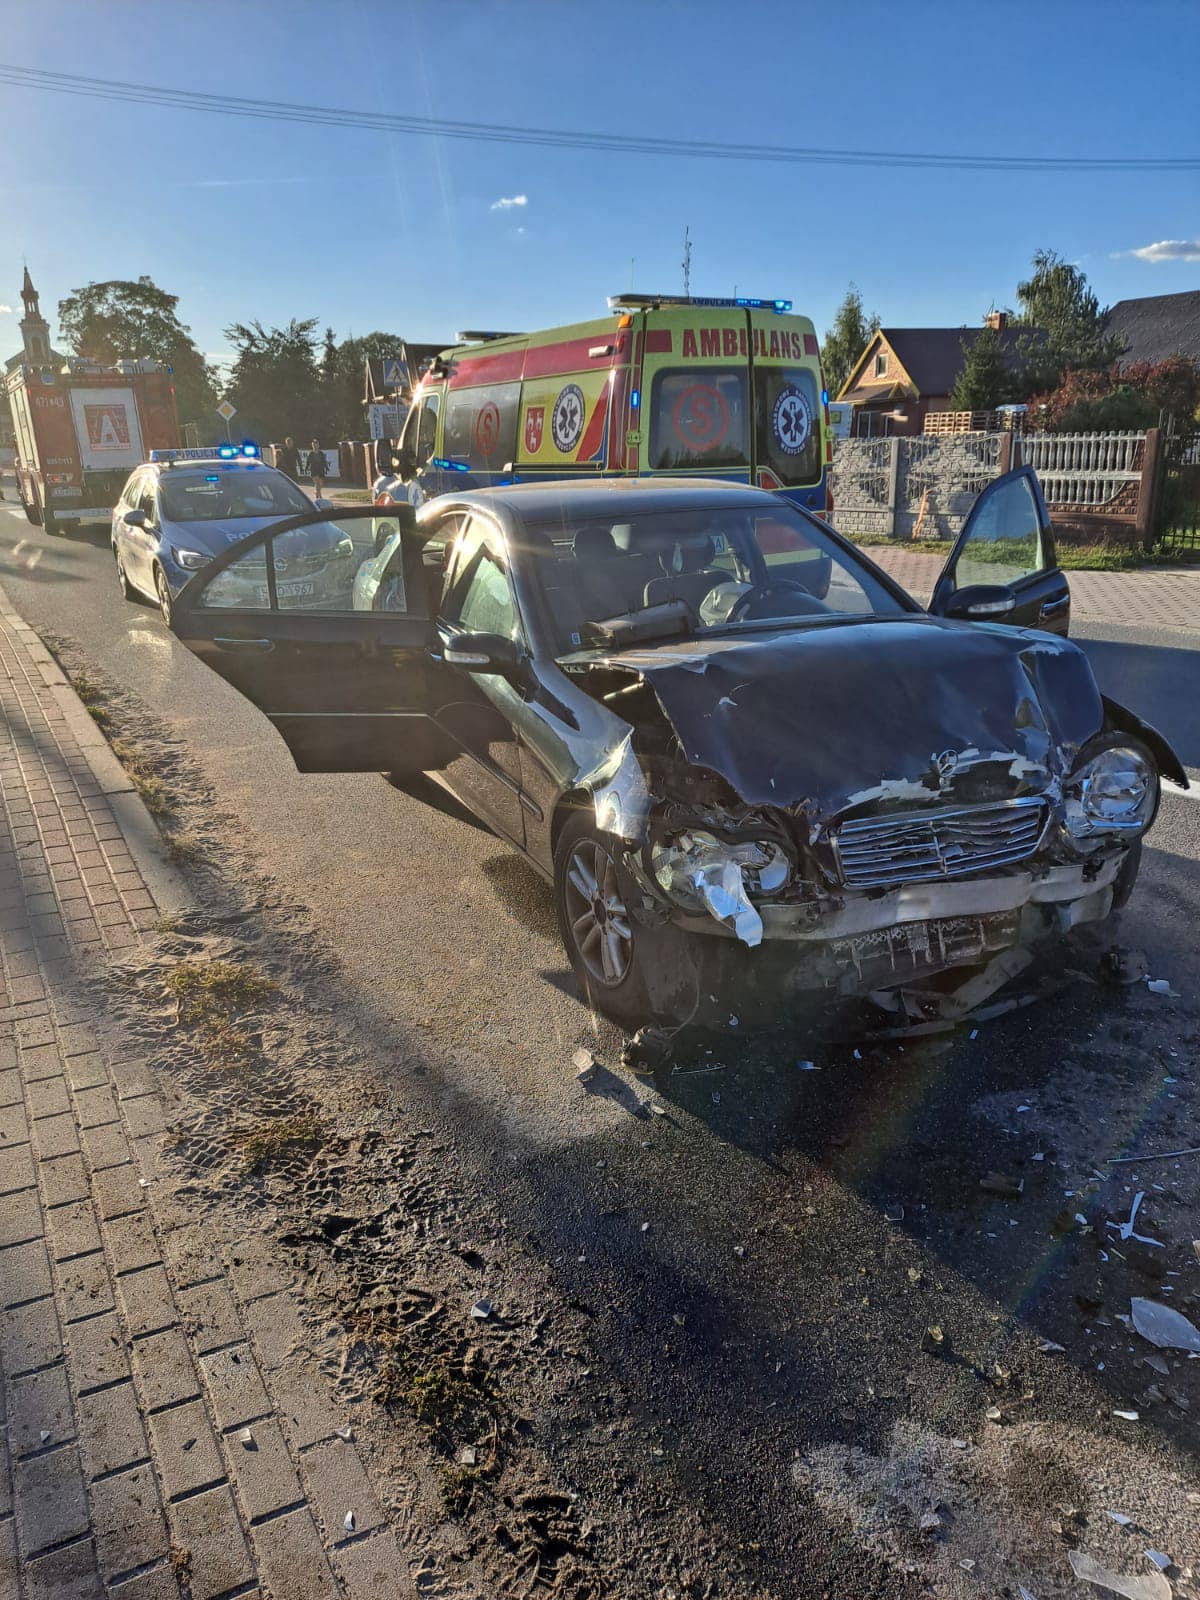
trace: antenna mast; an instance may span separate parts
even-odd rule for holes
[[[690,231],[689,227],[685,226],[684,251],[682,263],[683,277],[683,291],[685,297],[690,297],[690,278],[691,250]]]

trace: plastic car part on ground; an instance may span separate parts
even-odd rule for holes
[[[1134,1297],[1131,1302],[1131,1317],[1134,1329],[1141,1336],[1160,1348],[1181,1350],[1193,1354],[1200,1354],[1200,1332],[1183,1314],[1168,1306],[1152,1300]]]
[[[1068,1554],[1072,1570],[1076,1577],[1108,1592],[1122,1596],[1127,1600],[1171,1600],[1172,1594],[1171,1584],[1160,1571],[1139,1575],[1114,1573],[1090,1555],[1073,1549]]]

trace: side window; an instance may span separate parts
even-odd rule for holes
[[[158,520],[156,486],[153,475],[151,475],[142,479],[139,496],[138,505],[145,513],[150,524],[157,526]]]
[[[440,406],[440,396],[436,392],[423,399],[420,411],[416,441],[416,457],[418,466],[423,466],[436,452],[437,425]]]
[[[514,638],[518,633],[517,617],[506,569],[495,554],[485,526],[473,521],[460,537],[454,551],[442,611],[444,618],[470,632],[486,632]]]
[[[971,515],[969,532],[955,567],[955,586],[1011,583],[1043,568],[1044,562],[1038,506],[1029,480],[1022,476],[984,491]]]
[[[416,543],[396,534],[394,550],[378,585],[356,582],[361,568],[374,557],[373,516],[308,523],[256,545],[210,580],[197,602],[207,608],[334,614],[376,609],[423,617],[429,616],[420,575],[420,554]],[[268,562],[274,579],[274,606],[268,574]]]
[[[443,439],[443,453],[448,459],[468,464],[475,472],[498,472],[514,459],[521,390],[519,382],[452,391],[448,393]]]
[[[139,502],[140,485],[142,480],[141,472],[135,472],[127,482],[121,496],[121,501],[127,509],[135,508]]]

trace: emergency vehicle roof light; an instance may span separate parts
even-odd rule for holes
[[[253,441],[247,440],[242,443],[241,449],[241,453],[244,457],[253,458],[257,458],[260,454],[259,447]]]
[[[474,330],[460,331],[456,336],[457,342],[462,343],[488,342],[510,338],[523,337],[521,333],[509,331]]]
[[[793,302],[787,299],[738,296],[730,298],[718,297],[691,297],[676,295],[653,295],[628,293],[608,297],[608,307],[612,310],[656,308],[666,306],[690,306],[704,308],[732,308],[769,310],[782,314],[792,310]]]

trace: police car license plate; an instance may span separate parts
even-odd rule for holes
[[[295,582],[278,582],[276,588],[277,597],[280,601],[291,599],[310,597],[315,593],[314,584],[312,580]],[[265,585],[258,588],[256,597],[258,605],[269,606],[269,591]]]

